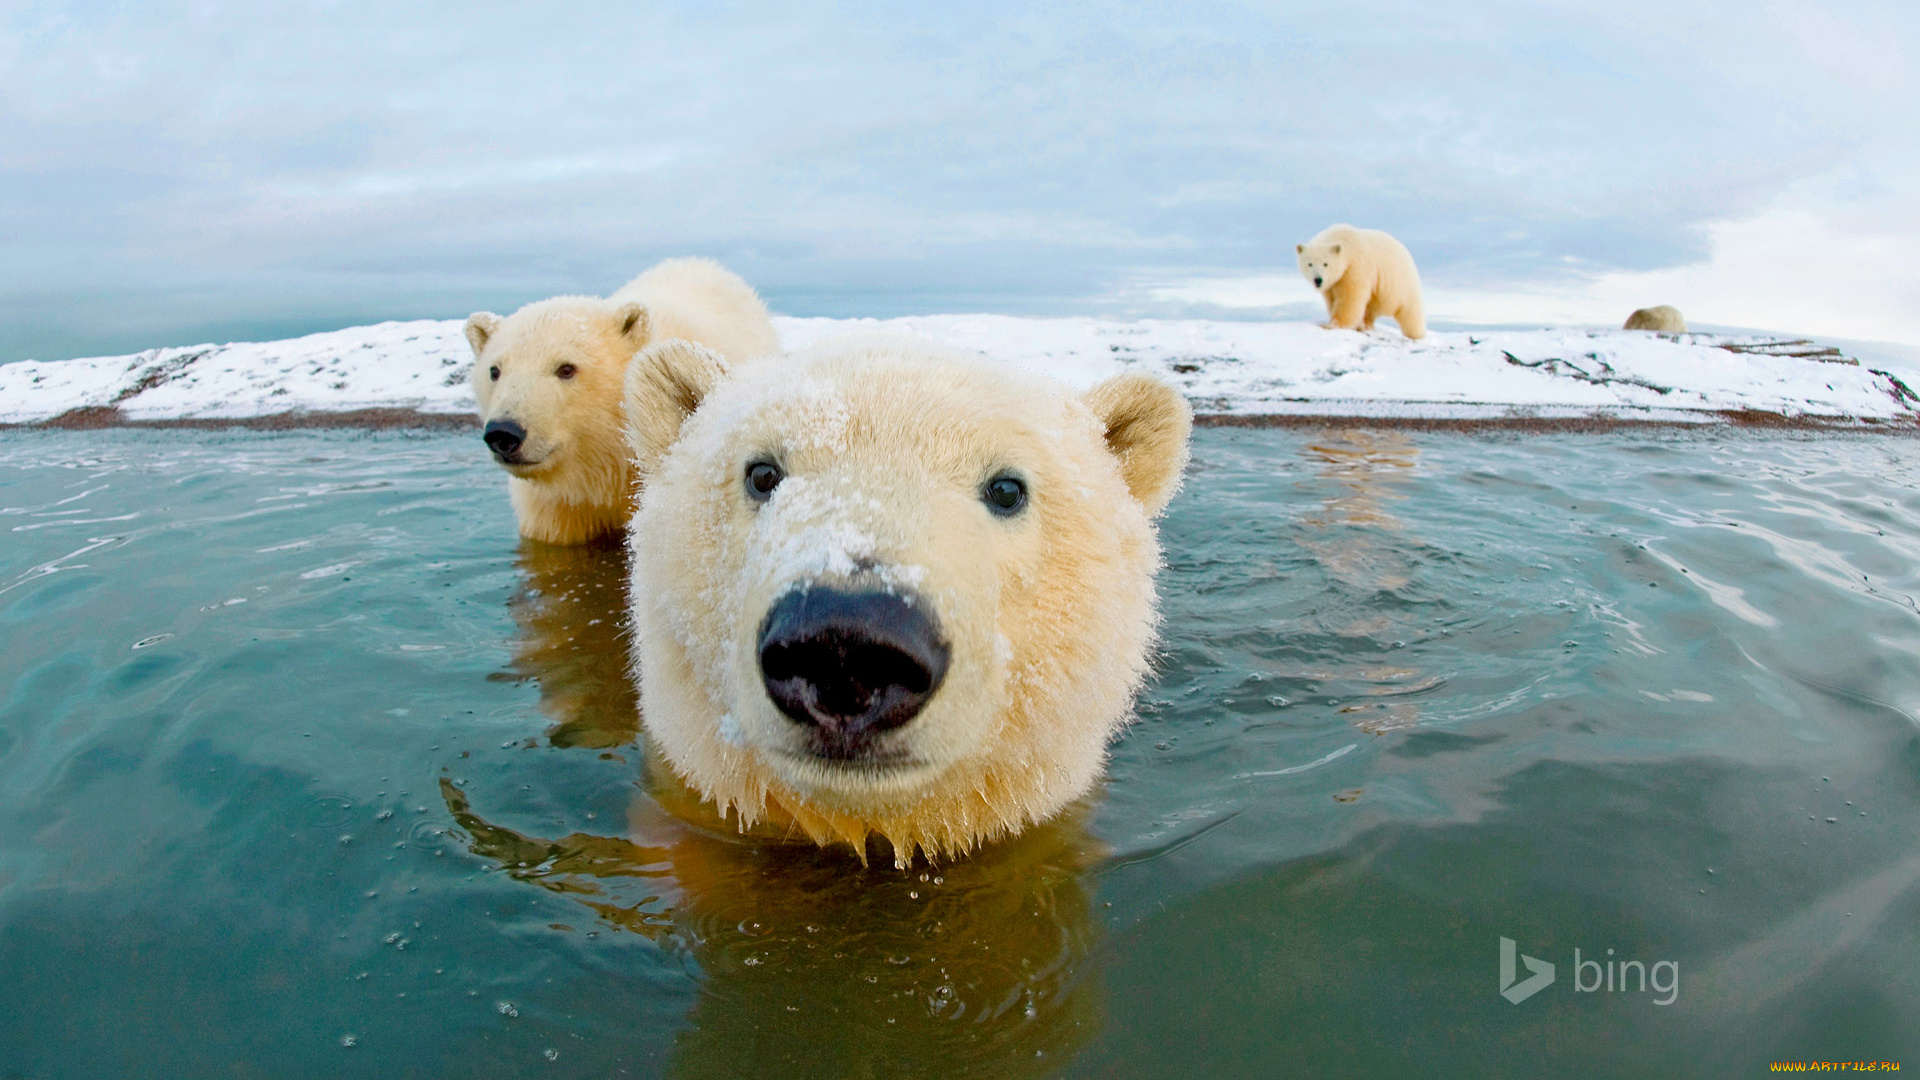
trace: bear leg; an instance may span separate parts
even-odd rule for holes
[[[1364,332],[1371,332],[1374,328],[1376,320],[1382,316],[1389,316],[1393,313],[1385,308],[1385,297],[1376,289],[1367,302],[1361,328]]]
[[[1424,319],[1423,305],[1417,299],[1403,304],[1394,316],[1405,336],[1410,339],[1419,339],[1426,336],[1426,325]]]
[[[1343,287],[1347,282],[1339,282],[1329,293],[1329,298],[1332,302],[1331,329],[1358,329],[1365,318],[1370,290]]]

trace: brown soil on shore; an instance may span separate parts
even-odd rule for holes
[[[469,431],[479,426],[478,416],[468,414],[431,413],[401,408],[378,408],[333,412],[293,412],[238,418],[129,419],[113,406],[74,409],[39,423],[0,425],[11,428],[68,430],[91,430],[114,428],[243,429],[261,431],[280,431],[323,428],[382,430],[406,429],[419,430]]]
[[[1895,421],[1796,417],[1754,409],[1703,414],[1712,418],[1705,422],[1637,419],[1601,413],[1582,416],[1545,417],[1521,415],[1473,418],[1289,415],[1196,414],[1195,425],[1202,427],[1284,428],[1356,428],[1435,432],[1598,433],[1655,428],[1691,431],[1711,431],[1728,427],[1841,432],[1867,431],[1891,434],[1920,435],[1920,425]]]
[[[1861,431],[1920,436],[1920,425],[1900,421],[1791,417],[1758,409],[1713,413],[1707,423],[1637,419],[1601,413],[1569,417],[1510,416],[1471,418],[1391,417],[1374,416],[1196,414],[1195,424],[1204,427],[1284,428],[1359,428],[1438,432],[1595,433],[1652,428],[1706,431],[1725,426],[1803,431]],[[118,428],[280,431],[312,429],[471,431],[479,425],[473,414],[431,413],[401,408],[379,408],[334,412],[293,412],[242,418],[129,419],[113,406],[76,409],[41,422],[0,425],[0,429],[92,430]]]

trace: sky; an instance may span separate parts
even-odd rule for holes
[[[0,361],[121,352],[166,344],[270,338],[391,318],[456,317],[561,293],[607,294],[659,257],[713,255],[743,274],[780,314],[850,316],[974,311],[1128,317],[1302,318],[1322,312],[1294,267],[1293,246],[1335,221],[1391,230],[1416,254],[1435,325],[1617,324],[1635,307],[1671,302],[1699,324],[1920,344],[1920,4],[1789,0],[1276,4],[744,4],[0,3]]]

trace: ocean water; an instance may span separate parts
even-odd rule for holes
[[[1200,431],[1188,483],[1164,520],[1164,657],[1099,791],[1062,819],[963,861],[900,872],[805,848],[759,845],[681,825],[641,739],[624,661],[622,553],[521,548],[500,481],[471,436],[330,432],[263,435],[120,430],[0,436],[0,1077],[981,1076],[1149,1077],[1749,1075],[1781,1060],[1920,1062],[1920,479],[1912,439],[1737,432],[1506,436],[1360,431]]]

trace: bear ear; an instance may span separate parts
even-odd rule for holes
[[[627,437],[638,477],[645,482],[677,439],[683,424],[727,371],[726,361],[717,353],[698,344],[679,339],[669,339],[649,345],[636,354],[625,372],[623,404],[627,425]]]
[[[1342,249],[1341,244],[1334,244],[1331,249],[1331,253],[1336,255],[1340,253]]]
[[[615,324],[620,334],[631,342],[636,349],[645,344],[649,338],[650,326],[650,318],[646,306],[636,302],[626,302],[615,310]]]
[[[487,343],[496,331],[500,321],[500,317],[490,312],[481,311],[471,314],[465,324],[464,334],[477,358]]]
[[[1154,516],[1162,510],[1178,488],[1187,459],[1192,420],[1190,406],[1179,392],[1160,379],[1138,373],[1114,377],[1091,388],[1081,399],[1102,423],[1108,448],[1118,459],[1123,477],[1134,497]]]
[[[1304,244],[1296,244],[1296,253],[1299,254],[1304,253]]]

